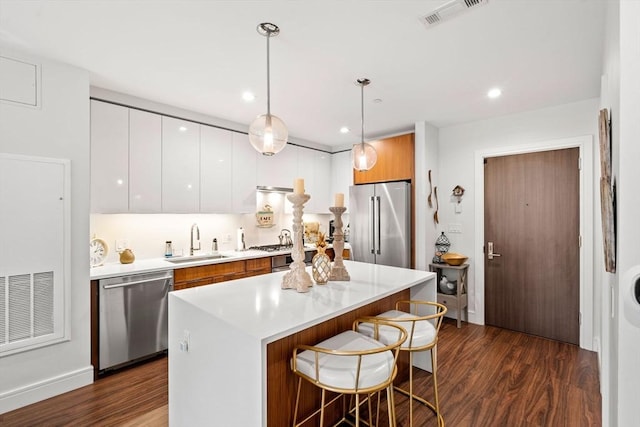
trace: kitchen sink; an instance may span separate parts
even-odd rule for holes
[[[214,260],[228,258],[230,257],[223,255],[217,254],[215,255],[200,255],[188,256],[178,257],[166,258],[167,261],[175,264],[179,264],[183,263],[203,261],[210,260]]]

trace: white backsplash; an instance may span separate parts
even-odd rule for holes
[[[200,231],[201,253],[211,252],[213,238],[217,238],[219,251],[231,251],[236,249],[236,230],[240,227],[244,228],[247,248],[254,245],[277,244],[280,230],[292,228],[292,217],[289,206],[284,206],[284,195],[275,193],[265,193],[258,197],[258,210],[268,203],[274,212],[274,226],[270,228],[259,228],[254,214],[235,215],[231,214],[91,214],[90,219],[90,237],[98,237],[106,241],[109,246],[109,253],[106,263],[119,262],[119,256],[116,250],[117,242],[123,243],[133,251],[137,260],[164,257],[165,241],[171,240],[175,255],[188,254],[190,245],[190,232],[192,224],[196,223]],[[333,217],[332,213],[325,214],[304,214],[303,221],[315,221],[320,223],[320,230],[328,235],[329,222]],[[348,215],[342,219],[348,225]]]

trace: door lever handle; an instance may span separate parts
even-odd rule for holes
[[[494,253],[493,250],[493,242],[489,242],[487,243],[488,251],[487,257],[489,260],[493,260],[495,256],[496,257],[501,257],[501,254]]]

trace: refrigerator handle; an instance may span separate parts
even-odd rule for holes
[[[369,213],[369,219],[371,228],[370,239],[370,253],[375,255],[375,236],[376,224],[375,209],[375,205],[374,196],[370,196]]]
[[[380,213],[380,205],[381,201],[380,196],[376,196],[376,207],[375,218],[376,230],[375,234],[376,242],[376,254],[380,255],[381,253],[381,236]]]

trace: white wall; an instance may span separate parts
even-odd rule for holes
[[[119,263],[119,255],[116,251],[116,240],[127,241],[137,260],[164,257],[165,241],[171,240],[174,250],[174,255],[188,255],[190,246],[190,231],[192,224],[196,223],[200,231],[202,253],[211,251],[213,238],[218,239],[218,250],[223,251],[233,251],[236,247],[236,230],[240,227],[244,227],[246,247],[279,243],[278,236],[283,228],[292,231],[292,214],[281,214],[277,204],[273,204],[275,213],[274,218],[275,227],[269,228],[257,228],[255,215],[184,214],[91,214],[91,234],[106,241],[109,246],[109,254],[105,263]],[[320,230],[328,235],[328,225],[332,215],[320,215],[304,214],[303,221],[320,223]],[[225,240],[230,235],[231,241]]]
[[[90,359],[90,324],[88,256],[89,206],[89,80],[87,72],[62,64],[31,57],[0,46],[1,55],[42,64],[42,107],[38,109],[29,108],[0,103],[0,152],[47,157],[71,159],[71,165],[71,337],[70,341],[34,350],[0,358],[0,413],[91,383],[93,375]],[[33,245],[40,244],[34,240]]]
[[[599,354],[601,377],[602,412],[603,426],[618,426],[618,411],[617,407],[618,395],[617,385],[618,365],[617,355],[618,351],[618,304],[613,305],[611,301],[617,301],[618,294],[617,275],[605,272],[602,255],[597,265],[599,269],[598,275],[602,278],[601,298],[601,350]],[[603,73],[601,81],[601,108],[608,108],[613,118],[612,135],[612,163],[613,175],[617,176],[619,168],[620,97],[620,6],[618,1],[607,3],[606,27],[604,44]],[[596,252],[603,254],[602,239],[597,243]],[[598,212],[597,221],[601,221],[601,217]],[[600,206],[599,200],[596,206]],[[600,176],[599,169],[597,175]]]
[[[452,244],[450,250],[470,256],[469,287],[469,321],[476,323],[483,323],[483,301],[476,297],[483,293],[477,286],[476,271],[483,261],[474,257],[484,242],[476,241],[476,197],[481,196],[476,190],[481,183],[475,182],[476,156],[478,152],[533,146],[556,140],[588,135],[595,137],[597,133],[598,99],[592,99],[584,101],[528,112],[484,120],[440,129],[439,134],[439,154],[438,173],[433,184],[438,186],[440,199],[440,225],[437,229],[446,233]],[[452,190],[457,184],[466,189],[460,205],[461,212],[454,213],[456,201],[451,196]],[[462,232],[458,234],[448,232],[449,224],[459,224]],[[587,267],[592,265],[592,258],[585,259]],[[592,195],[593,191],[590,187],[587,191]],[[586,273],[590,276],[592,272],[589,269]],[[425,221],[431,221],[428,215]]]
[[[438,235],[438,227],[433,220],[434,208],[429,208],[427,199],[430,191],[427,173],[431,170],[432,179],[437,179],[439,175],[438,166],[438,153],[439,129],[425,122],[417,122],[415,126],[415,205],[415,260],[415,268],[426,271],[434,256],[435,248],[435,241]]]
[[[619,46],[618,56],[614,53],[609,57],[613,82],[619,77],[619,85],[613,83],[609,91],[614,99],[612,109],[618,104],[619,110],[612,110],[613,176],[617,186],[616,198],[617,208],[617,238],[616,297],[612,322],[617,325],[617,336],[612,339],[612,357],[617,359],[617,373],[613,368],[610,375],[617,377],[612,381],[611,425],[629,426],[638,424],[638,386],[640,382],[640,306],[632,297],[631,278],[640,276],[640,227],[638,221],[640,217],[640,200],[638,189],[640,178],[640,123],[639,119],[640,105],[640,27],[637,20],[640,15],[640,1],[620,1],[618,14],[616,5],[609,5],[615,15],[613,28],[614,34],[619,27],[619,35],[610,34],[613,51]],[[614,75],[617,67],[620,75]],[[619,26],[614,24],[619,19]],[[619,103],[614,101],[619,96]]]

